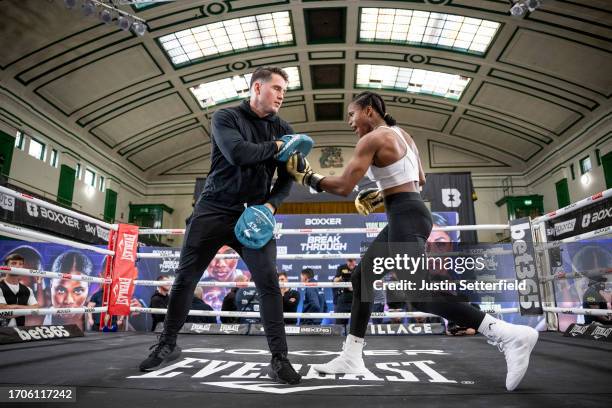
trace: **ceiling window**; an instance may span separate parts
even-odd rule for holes
[[[160,37],[159,41],[162,47],[175,66],[184,65],[196,61],[223,54],[254,49],[292,44],[294,40],[289,11],[269,13],[227,20],[191,28]]]
[[[189,88],[200,104],[202,108],[206,108],[223,103],[247,97],[250,95],[249,85],[253,73],[231,77],[205,83]],[[286,67],[282,69],[288,74],[289,78],[288,90],[301,89],[301,83],[299,71],[297,67]]]
[[[385,42],[397,44],[431,46],[477,54],[484,54],[487,50],[499,28],[501,23],[492,21],[456,15],[415,10],[384,8],[362,8],[360,15],[359,40],[363,42]]]
[[[28,151],[29,155],[43,161],[45,160],[46,146],[45,144],[34,138],[31,138],[30,143],[30,145]]]
[[[464,90],[470,82],[470,78],[459,75],[425,70],[400,67],[395,66],[373,65],[367,65],[361,64],[357,66],[356,87],[361,88],[387,89],[391,90],[437,96],[457,100],[460,98]]]

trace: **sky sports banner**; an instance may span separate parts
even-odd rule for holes
[[[0,193],[0,219],[9,223],[26,227],[35,227],[36,230],[48,231],[57,235],[93,244],[106,244],[108,241],[109,230],[101,227],[46,208],[33,203],[23,201],[7,195]]]
[[[458,213],[459,220],[458,225],[472,225],[476,223],[474,207],[472,195],[473,189],[471,173],[429,173],[425,176],[427,181],[422,192],[422,196],[431,203],[431,212],[448,212],[450,211]],[[477,235],[475,231],[462,231],[459,236],[462,242],[477,243]],[[439,226],[436,219],[434,216],[434,223]]]
[[[570,212],[557,218],[547,221],[546,226],[547,240],[552,241],[559,240],[592,231],[612,225],[612,198],[609,197],[603,200],[598,201],[587,206]]]

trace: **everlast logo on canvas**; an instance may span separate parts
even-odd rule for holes
[[[590,326],[584,326],[574,325],[569,333],[570,335],[574,336],[581,335],[585,334],[585,333],[589,327]]]

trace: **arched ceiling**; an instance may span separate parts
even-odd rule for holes
[[[148,183],[189,181],[208,172],[210,149],[209,118],[217,108],[236,104],[235,100],[203,108],[189,88],[249,73],[262,64],[297,68],[300,86],[288,92],[280,114],[298,131],[312,134],[318,146],[354,146],[356,139],[344,121],[346,107],[353,95],[363,90],[357,77],[358,66],[392,66],[405,74],[421,70],[456,75],[467,84],[461,96],[411,92],[386,86],[387,77],[372,84],[384,95],[390,113],[412,134],[424,154],[423,162],[428,171],[465,171],[506,174],[524,172],[573,138],[583,137],[587,128],[610,117],[612,88],[612,2],[608,0],[545,0],[541,8],[521,18],[510,17],[508,0],[316,1],[250,0],[197,1],[181,0],[142,9],[118,6],[148,21],[149,31],[143,38],[65,8],[63,1],[23,0],[0,0],[1,91],[34,107],[65,126],[100,155],[113,158]],[[412,10],[453,15],[499,23],[489,46],[481,52],[422,44],[359,40],[361,25],[365,8]],[[289,16],[291,41],[279,44],[206,57],[175,64],[162,46],[174,33],[222,21],[273,13]],[[16,121],[0,107],[0,121]],[[365,73],[366,81],[376,75]]]

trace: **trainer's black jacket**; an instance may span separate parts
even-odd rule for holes
[[[269,202],[277,208],[290,192],[292,181],[284,165],[280,165],[274,158],[277,149],[274,141],[284,135],[294,133],[292,127],[286,122],[275,115],[269,115],[263,118],[258,117],[251,109],[247,99],[238,106],[222,109],[214,114],[212,120],[212,151],[211,168],[198,204],[205,202],[219,208],[219,210],[242,211],[246,202],[249,206]],[[272,189],[272,177],[278,168],[278,177]]]

